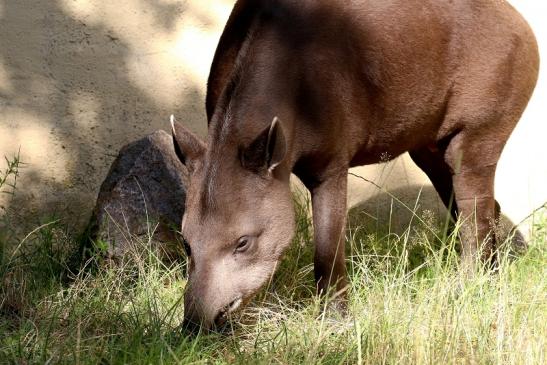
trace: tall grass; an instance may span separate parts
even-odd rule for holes
[[[135,238],[129,258],[113,266],[96,254],[78,270],[74,270],[74,252],[78,252],[78,245],[58,221],[47,222],[17,246],[0,265],[0,363],[135,364],[191,363],[328,364],[544,364],[547,335],[547,212],[540,212],[535,217],[535,229],[529,249],[522,256],[512,257],[509,250],[503,249],[498,272],[479,271],[472,277],[460,274],[456,234],[446,234],[429,214],[422,215],[400,234],[367,231],[360,225],[349,227],[346,235],[348,255],[347,266],[350,279],[350,302],[348,316],[340,317],[324,309],[324,304],[314,294],[311,235],[311,225],[305,204],[298,204],[297,232],[291,249],[271,283],[232,323],[232,331],[227,335],[204,333],[191,337],[179,328],[183,315],[182,296],[185,284],[185,260],[166,265],[160,260],[148,241]]]
[[[10,228],[11,225],[6,214],[6,208],[1,204],[6,200],[5,197],[10,195],[14,195],[19,174],[20,169],[23,164],[20,159],[20,154],[18,153],[11,159],[4,157],[6,164],[5,170],[0,170],[0,261],[1,263],[5,253],[6,242],[9,240]]]

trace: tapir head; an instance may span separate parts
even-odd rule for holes
[[[209,329],[223,325],[229,315],[243,306],[270,280],[284,252],[290,244],[294,230],[294,213],[289,185],[290,172],[286,166],[287,145],[283,128],[278,120],[274,119],[263,131],[245,141],[238,141],[235,137],[210,135],[207,145],[178,123],[172,122],[175,147],[178,156],[190,172],[190,182],[187,193],[185,214],[182,220],[181,232],[189,260],[189,279],[185,295],[185,321],[188,326]]]

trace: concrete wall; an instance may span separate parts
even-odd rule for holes
[[[160,128],[168,129],[168,116],[173,113],[199,134],[206,135],[206,122],[204,108],[205,82],[216,45],[234,0],[0,0],[0,155],[13,155],[20,149],[24,166],[15,198],[0,196],[0,203],[25,222],[34,224],[31,218],[54,212],[75,222],[86,221],[100,185],[117,151],[122,145]],[[547,78],[543,72],[533,101],[506,148],[498,172],[496,189],[504,211],[514,221],[518,221],[547,199],[547,150],[544,145],[547,126],[542,110],[547,101]],[[423,207],[435,210],[441,206],[427,179],[406,156],[388,164],[357,169],[357,173],[377,182],[411,204],[423,186]],[[373,217],[390,202],[387,195],[369,184],[350,178],[349,202],[352,207],[363,205]],[[543,60],[547,60],[547,29],[543,21],[547,8],[547,3],[536,0],[513,0],[514,5],[525,14],[535,30],[542,50]]]

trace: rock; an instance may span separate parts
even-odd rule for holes
[[[186,168],[176,156],[171,135],[163,131],[158,131],[150,135],[123,147],[111,167],[107,177],[101,186],[97,201],[89,227],[90,239],[98,246],[105,250],[109,258],[122,259],[135,248],[152,242],[164,253],[171,257],[177,254],[173,244],[177,241],[176,231],[180,226],[184,208],[188,175]]]

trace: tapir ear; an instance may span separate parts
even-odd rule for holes
[[[204,142],[181,124],[175,121],[174,116],[171,116],[172,135],[176,154],[182,163],[188,168],[190,172],[194,171],[196,164],[203,156],[206,150],[206,146]]]
[[[242,150],[241,157],[242,166],[255,172],[262,172],[264,171],[273,172],[278,165],[284,160],[287,152],[287,145],[284,131],[280,120],[275,116],[270,126],[263,131],[250,145]]]

